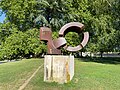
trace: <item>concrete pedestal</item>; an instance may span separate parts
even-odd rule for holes
[[[49,82],[57,82],[63,84],[61,83],[66,83],[72,80],[72,79],[74,75],[74,56],[70,56],[56,55],[45,55],[44,62],[44,81]]]

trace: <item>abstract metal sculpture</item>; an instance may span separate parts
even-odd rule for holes
[[[54,40],[52,40],[52,32],[50,28],[45,27],[41,27],[40,30],[40,40],[47,41],[47,50],[48,48],[47,53],[50,54],[61,54],[61,52],[60,48],[62,47],[68,51],[73,52],[75,52],[81,50],[87,43],[89,39],[89,33],[87,32],[83,32],[84,25],[78,22],[73,22],[69,23],[65,25],[60,29],[59,34],[59,38]],[[68,46],[66,45],[67,43],[64,37],[65,37],[65,35],[69,32],[74,32],[79,33],[77,34],[83,33],[84,37],[83,40],[78,46],[74,47]]]

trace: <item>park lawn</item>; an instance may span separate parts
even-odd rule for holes
[[[0,90],[17,90],[25,81],[26,80],[28,79],[39,66],[43,64],[43,60],[39,59],[25,59],[23,60],[14,62],[10,62],[2,64],[0,64]]]
[[[86,63],[84,59],[75,59],[75,74],[73,79],[70,83],[61,85],[63,84],[53,83],[47,83],[43,81],[43,68],[41,68],[38,72],[34,78],[33,76],[33,78],[26,87],[25,90],[120,90],[120,64],[113,64],[107,63],[107,64],[103,62],[101,63],[95,62],[88,60]],[[105,61],[108,60],[107,57]],[[116,59],[119,60],[120,60],[120,58]],[[97,61],[96,59],[95,61]]]

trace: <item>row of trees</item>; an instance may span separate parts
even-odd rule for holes
[[[42,54],[40,53],[46,52],[46,47],[45,43],[39,40],[39,28],[42,26],[47,26],[53,29],[53,38],[55,38],[58,36],[58,32],[63,25],[69,22],[75,21],[83,23],[85,26],[85,31],[88,31],[90,34],[90,38],[89,42],[86,47],[81,51],[98,52],[104,53],[102,52],[119,51],[120,49],[120,40],[119,42],[120,34],[120,14],[119,16],[120,10],[119,12],[120,6],[120,1],[118,0],[64,0],[28,0],[0,0],[0,9],[6,14],[6,18],[3,23],[0,24],[0,56],[1,60],[4,59],[10,59],[22,57],[26,57],[28,55],[32,55],[36,56]],[[67,43],[74,46],[80,41],[75,38],[80,36],[75,35],[75,33],[69,33],[66,37]]]

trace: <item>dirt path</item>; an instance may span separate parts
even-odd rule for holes
[[[26,80],[25,83],[24,83],[20,86],[18,90],[23,90],[27,85],[30,81],[35,75],[38,71],[43,65],[43,64],[37,68],[35,72],[31,75],[31,77]]]

